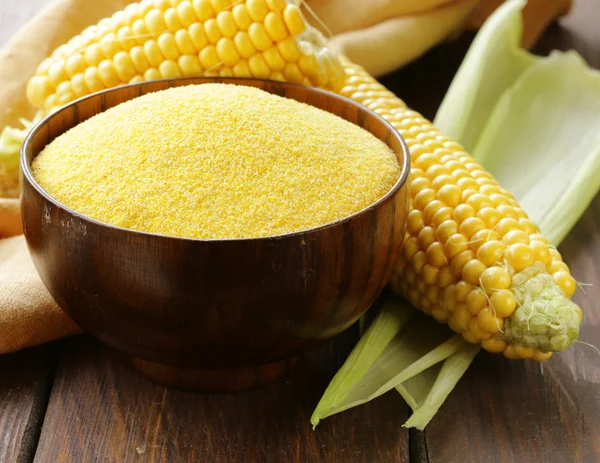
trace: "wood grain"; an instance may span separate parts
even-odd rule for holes
[[[15,354],[0,356],[0,463],[19,463],[31,461],[35,452],[50,391],[56,356],[56,350],[47,346],[23,351]],[[9,39],[29,18],[33,16],[39,7],[46,4],[49,0],[0,0],[0,47],[4,45]]]
[[[582,344],[577,344],[543,364],[527,361],[511,361],[484,353],[479,356],[424,433],[411,432],[411,460],[435,463],[471,462],[482,463],[538,462],[561,463],[573,462],[590,463],[600,461],[600,355],[592,348]],[[578,290],[575,300],[585,312],[580,341],[600,345],[600,285],[600,194],[591,206],[561,246],[560,251],[577,281],[595,284]],[[407,95],[413,106],[432,118],[436,107],[463,55],[457,50],[467,44],[457,43],[450,46],[442,46],[400,73],[385,78],[393,82],[390,86],[400,95]],[[543,37],[536,48],[537,53],[546,54],[555,48],[564,50],[574,48],[593,66],[600,68],[600,4],[595,0],[578,0],[570,16],[564,19],[561,26],[552,26]],[[424,87],[433,88],[436,97],[423,96]]]
[[[356,341],[356,330],[350,330],[337,339],[301,359],[292,374],[284,381],[253,392],[227,395],[208,395],[188,393],[158,386],[132,371],[124,357],[88,338],[67,340],[52,394],[35,463],[130,462],[288,463],[325,462],[403,463],[408,461],[408,433],[401,425],[407,417],[407,408],[398,395],[390,395],[373,403],[326,420],[313,432],[309,422],[310,415],[332,374],[341,364]]]
[[[56,357],[55,349],[45,347],[29,349],[15,354],[0,356],[0,463],[18,463],[31,461],[35,452],[52,382]]]

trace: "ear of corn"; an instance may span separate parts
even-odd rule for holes
[[[482,345],[488,351],[502,353],[509,358],[531,358],[543,360],[569,346],[577,338],[582,312],[570,299],[577,286],[557,250],[551,246],[508,191],[504,189],[458,144],[445,136],[418,113],[413,111],[360,67],[343,58],[338,59],[329,52],[321,35],[306,25],[298,8],[287,0],[249,0],[233,3],[228,0],[143,0],[88,29],[55,52],[41,64],[28,86],[28,97],[36,107],[50,111],[88,93],[131,82],[183,76],[212,75],[270,78],[329,88],[366,106],[388,120],[402,135],[410,148],[412,159],[411,184],[412,196],[403,251],[390,282],[392,289],[406,297],[412,304],[462,335],[469,342]]]
[[[28,98],[33,105],[47,112],[87,94],[120,85],[158,79],[197,76],[226,76],[268,78],[334,89],[343,72],[338,63],[324,45],[324,39],[316,30],[306,25],[298,7],[284,0],[142,0],[87,29],[64,45],[55,50],[38,68],[35,76],[30,79],[27,89]]]

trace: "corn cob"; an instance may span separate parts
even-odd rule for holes
[[[403,250],[390,281],[391,288],[408,299],[413,305],[459,333],[469,342],[480,344],[488,351],[502,353],[509,358],[529,358],[544,360],[569,346],[577,338],[582,312],[570,299],[577,286],[557,250],[551,246],[508,191],[504,189],[458,144],[445,136],[362,69],[343,57],[336,58],[326,48],[322,36],[307,25],[295,5],[285,0],[247,0],[233,4],[228,0],[144,0],[90,28],[57,50],[42,64],[28,85],[28,97],[35,106],[49,111],[91,92],[132,82],[182,76],[209,75],[267,77],[329,88],[368,107],[389,121],[403,136],[412,152],[411,201]]]
[[[35,107],[47,112],[88,94],[120,85],[158,79],[197,76],[227,76],[264,78],[283,80],[332,89],[343,73],[338,63],[324,46],[325,41],[321,34],[306,24],[297,6],[284,0],[249,0],[243,1],[217,0],[142,0],[86,29],[82,33],[54,51],[51,56],[42,62],[28,84],[27,97]]]
[[[418,113],[407,108],[404,103],[359,67],[341,58],[348,78],[339,93],[363,104],[387,119],[403,136],[411,151],[411,203],[403,249],[390,282],[391,288],[408,299],[413,305],[441,322],[446,323],[469,342],[481,344],[489,352],[503,352],[507,358],[532,358],[545,361],[554,352],[564,350],[576,339],[582,315],[580,308],[569,300],[576,288],[576,283],[558,251],[550,245],[511,194],[500,186],[460,145],[446,137]]]

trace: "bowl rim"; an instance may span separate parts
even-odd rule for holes
[[[257,78],[235,77],[199,77],[184,77],[169,79],[161,79],[118,86],[99,91],[77,99],[49,114],[39,121],[28,133],[20,151],[20,164],[22,174],[30,185],[48,202],[83,221],[118,231],[157,238],[180,240],[190,242],[253,242],[264,240],[279,240],[308,234],[339,226],[344,224],[390,200],[405,184],[409,178],[411,164],[410,151],[404,139],[395,127],[383,117],[365,106],[351,99],[327,90],[296,83]],[[318,226],[282,234],[257,237],[227,238],[196,238],[168,235],[131,229],[106,223],[80,213],[55,199],[40,186],[34,178],[27,160],[27,153],[32,149],[32,141],[36,134],[53,118],[86,100],[129,88],[142,87],[152,84],[164,82],[168,83],[187,81],[190,83],[177,86],[198,85],[213,83],[226,83],[231,81],[248,82],[261,82],[274,85],[302,88],[314,93],[321,94],[330,99],[338,99],[372,116],[389,129],[392,135],[399,141],[403,154],[403,161],[400,166],[401,170],[399,178],[387,192],[370,205],[348,216]],[[23,208],[23,200],[20,207]]]

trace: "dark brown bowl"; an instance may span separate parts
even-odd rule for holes
[[[409,152],[397,131],[378,115],[349,100],[321,90],[293,84],[251,79],[217,78],[193,78],[149,82],[112,89],[83,98],[50,115],[31,131],[22,149],[22,208],[25,236],[37,270],[54,299],[81,328],[111,346],[132,356],[135,367],[154,379],[175,386],[208,390],[234,390],[248,388],[271,380],[285,372],[290,360],[347,329],[369,308],[391,275],[405,232],[409,195]],[[373,205],[345,219],[309,230],[269,238],[210,240],[184,239],[123,229],[87,218],[52,199],[35,181],[30,170],[32,160],[52,140],[79,123],[111,107],[140,95],[172,87],[211,82],[249,85],[324,109],[361,126],[386,143],[395,152],[403,173],[393,188]]]

